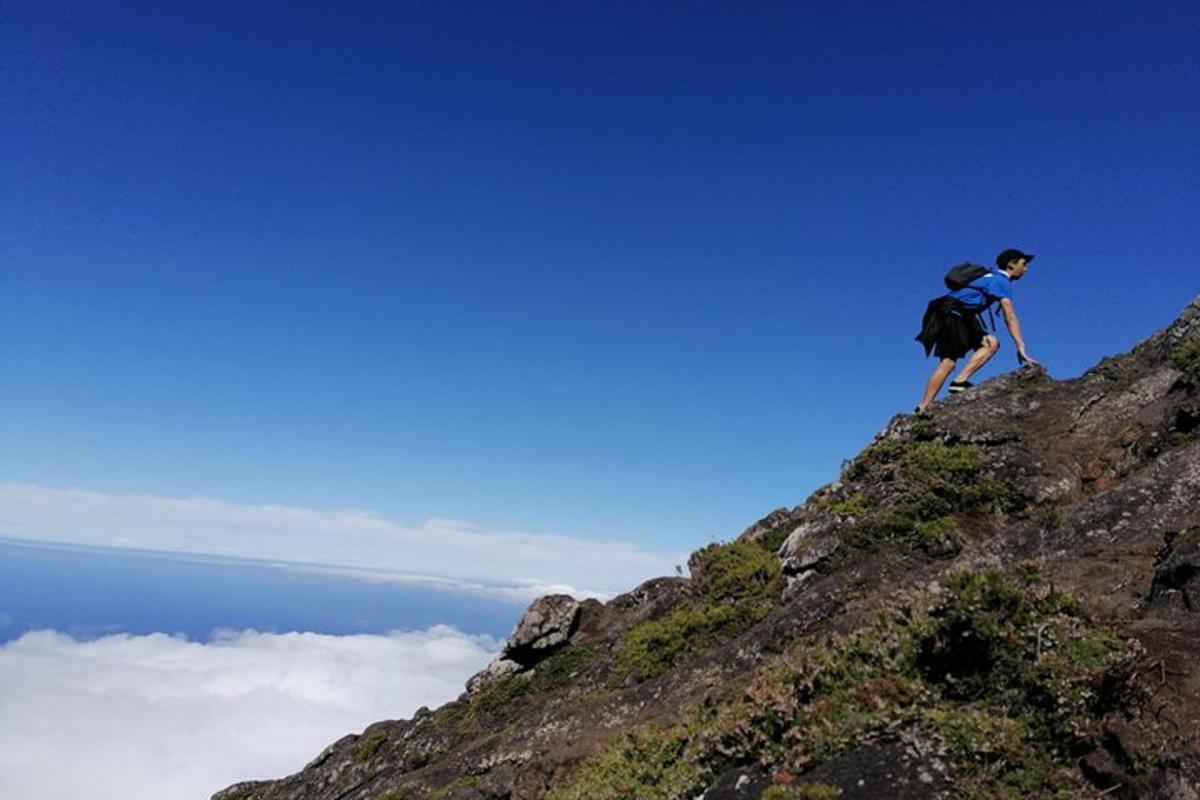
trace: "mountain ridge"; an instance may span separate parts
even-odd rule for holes
[[[380,722],[332,744],[302,771],[282,780],[236,784],[214,795],[214,800],[521,800],[844,797],[1123,797],[1200,798],[1200,422],[1200,301],[1197,297],[1170,326],[1071,380],[1055,381],[1037,368],[1008,373],[934,405],[929,416],[897,415],[835,480],[793,508],[773,511],[727,543],[709,545],[691,556],[689,577],[656,578],[606,603],[552,596],[534,601],[499,656],[456,701],[406,720]]]

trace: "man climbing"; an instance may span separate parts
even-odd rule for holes
[[[931,404],[960,359],[969,351],[974,352],[949,387],[949,393],[958,393],[971,388],[970,378],[995,355],[1000,346],[998,338],[991,332],[985,330],[981,317],[997,300],[1009,332],[1018,350],[1018,358],[1021,363],[1035,366],[1040,363],[1028,355],[1012,300],[1012,283],[1025,275],[1033,256],[1012,248],[1003,250],[996,258],[998,268],[973,279],[967,285],[930,302],[925,314],[921,332],[916,338],[924,345],[927,357],[932,351],[940,360],[928,381],[924,396],[915,410],[920,414]]]

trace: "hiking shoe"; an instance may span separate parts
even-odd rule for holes
[[[968,381],[952,381],[949,386],[948,393],[958,393],[966,391],[968,389],[973,387],[972,383]]]

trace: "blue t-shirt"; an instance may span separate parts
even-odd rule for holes
[[[996,271],[983,276],[971,282],[967,287],[952,292],[948,295],[960,301],[969,309],[976,312],[981,312],[993,301],[1006,298],[1012,299],[1012,281],[1006,273],[1000,271]]]

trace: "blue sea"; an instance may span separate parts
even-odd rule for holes
[[[214,631],[253,629],[263,632],[305,631],[339,635],[425,629],[440,623],[467,633],[506,637],[524,609],[524,603],[477,597],[466,593],[308,573],[269,563],[172,554],[26,542],[0,539],[0,643],[12,640],[31,630],[53,629],[83,640],[116,633],[143,634],[158,632],[184,636],[194,641],[209,641]]]

